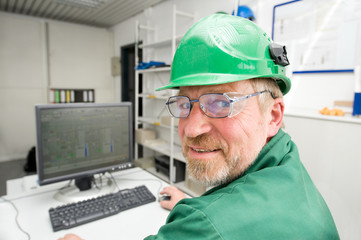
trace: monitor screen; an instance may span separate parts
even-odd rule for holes
[[[132,122],[131,103],[124,103],[98,104],[94,103],[78,104],[59,104],[39,105],[35,106],[36,114],[37,142],[37,168],[40,185],[48,184],[71,179],[79,179],[92,177],[94,174],[107,172],[107,171],[132,167],[133,163],[133,135]]]

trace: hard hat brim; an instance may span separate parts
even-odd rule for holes
[[[190,86],[197,86],[216,85],[229,83],[256,78],[270,78],[275,79],[284,96],[290,89],[290,82],[289,78],[282,74],[260,75],[251,76],[248,74],[243,75],[241,74],[225,74],[205,73],[198,74],[188,75],[174,80],[167,85],[163,87],[156,89],[156,91],[164,90],[169,89],[179,89],[179,87]]]

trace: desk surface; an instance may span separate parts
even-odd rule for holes
[[[14,203],[19,212],[18,220],[21,227],[30,234],[31,239],[40,240],[44,239],[49,240],[55,240],[63,236],[67,233],[74,233],[87,240],[93,240],[105,239],[109,240],[132,239],[142,239],[149,235],[157,233],[159,228],[164,224],[169,213],[170,212],[160,207],[158,201],[125,211],[109,217],[66,230],[53,232],[48,213],[49,208],[58,206],[63,204],[52,198],[59,188],[59,184],[55,184],[53,189],[49,186],[42,187],[26,192],[3,196]],[[159,190],[168,184],[145,171],[139,168],[135,168],[119,172],[113,174],[120,189],[130,188],[141,185],[146,185],[153,194],[158,198],[158,194]],[[0,199],[0,239],[13,240],[17,240],[28,239],[26,235],[20,231],[15,222],[16,211],[11,204]]]

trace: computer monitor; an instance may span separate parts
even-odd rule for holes
[[[80,200],[113,191],[114,185],[109,181],[100,181],[94,177],[113,170],[126,169],[133,166],[133,144],[132,111],[131,103],[126,102],[118,103],[101,104],[97,103],[83,103],[35,105],[36,116],[37,144],[37,169],[39,181],[39,185],[44,185],[58,182],[66,180],[75,180],[75,185],[68,188],[64,188],[55,195],[56,199],[63,202],[70,202]]]

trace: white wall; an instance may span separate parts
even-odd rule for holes
[[[0,161],[4,161],[25,158],[29,149],[35,145],[35,121],[34,104],[47,104],[47,88],[95,88],[95,98],[97,102],[115,102],[114,80],[111,74],[111,58],[113,54],[113,35],[108,30],[104,29],[45,20],[0,12]],[[48,23],[49,33],[47,35],[46,27]],[[50,51],[48,53],[47,42],[47,36]]]
[[[23,18],[12,15],[0,13],[0,103],[0,111],[1,115],[0,120],[0,161],[4,161],[19,158],[25,158],[27,152],[35,143],[35,116],[33,108],[33,103],[41,103],[46,101],[46,71],[44,41],[44,25],[41,21],[31,18]]]
[[[361,194],[359,187],[361,183],[360,174],[360,149],[359,145],[361,133],[361,120],[352,122],[352,118],[348,115],[346,122],[329,120],[318,118],[318,110],[324,107],[332,108],[335,100],[353,101],[354,79],[353,73],[321,74],[306,74],[292,75],[292,62],[287,72],[291,79],[292,83],[291,91],[285,96],[286,108],[290,112],[298,114],[287,114],[285,117],[286,131],[290,133],[299,148],[301,158],[318,188],[323,195],[331,210],[342,239],[361,239],[361,232],[359,225],[361,218],[360,208]],[[218,11],[223,11],[229,13],[233,10],[235,1],[229,0],[222,1],[216,0],[174,0],[162,3],[112,28],[114,32],[115,55],[119,54],[119,48],[124,45],[134,43],[135,25],[136,20],[143,24],[151,24],[162,31],[158,31],[158,40],[172,37],[169,14],[172,10],[172,4],[175,3],[178,9],[189,12],[195,12],[198,19]],[[256,16],[256,21],[271,37],[272,29],[273,6],[288,1],[280,0],[272,1],[266,0],[244,1],[239,3],[249,5],[253,10]],[[289,47],[289,54],[292,55],[293,47]],[[304,112],[311,118],[302,116]]]
[[[361,229],[359,225],[361,221],[361,193],[360,189],[361,183],[361,174],[359,173],[361,168],[361,150],[360,146],[361,140],[361,124],[348,122],[334,121],[304,117],[286,116],[284,121],[286,126],[285,130],[291,135],[292,139],[298,147],[301,159],[317,187],[325,199],[332,213],[341,238],[342,239],[361,239]]]
[[[114,102],[114,81],[111,75],[111,58],[113,51],[113,36],[108,30],[104,29],[72,24],[57,22],[49,22],[49,62],[50,87],[55,88],[61,88],[65,86],[70,86],[73,88],[95,88],[96,102]]]

